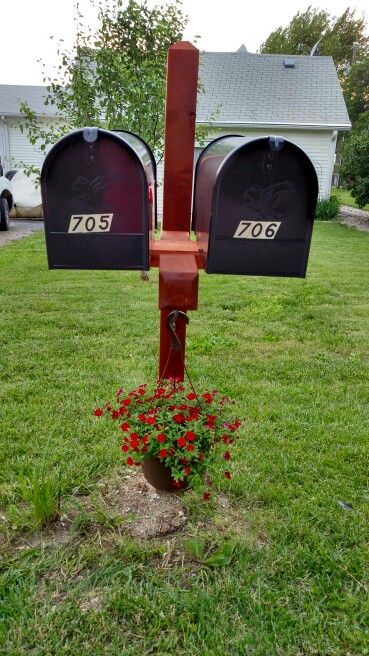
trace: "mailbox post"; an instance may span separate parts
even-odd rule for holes
[[[45,161],[41,178],[49,268],[128,269],[148,269],[150,265],[159,267],[160,348],[159,377],[184,379],[187,311],[198,309],[198,269],[205,268],[208,273],[229,273],[245,275],[305,276],[318,189],[315,169],[307,156],[296,146],[279,137],[271,137],[250,142],[239,136],[222,137],[212,142],[202,153],[196,166],[193,221],[198,242],[190,241],[192,188],[199,51],[188,42],[180,42],[169,48],[168,55],[165,137],[163,226],[160,239],[153,239],[156,221],[156,164],[151,150],[139,136],[121,130],[111,131],[89,128],[78,130],[63,138],[52,148]]]

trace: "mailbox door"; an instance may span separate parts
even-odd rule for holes
[[[297,146],[278,137],[270,137],[249,142],[232,151],[224,161],[217,174],[212,201],[212,215],[208,248],[207,271],[211,273],[223,273],[301,277],[305,277],[318,190],[318,184],[315,169],[306,154]]]
[[[74,131],[62,139],[50,150],[43,167],[41,181],[49,268],[104,269],[149,269],[149,222],[148,183],[142,163],[132,147],[111,132],[94,128]]]

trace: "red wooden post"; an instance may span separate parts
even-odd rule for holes
[[[190,42],[178,42],[169,48],[167,66],[166,111],[165,136],[163,207],[163,230],[170,230],[189,231],[190,223],[195,135],[196,102],[197,96],[199,52]]]
[[[180,42],[172,45],[168,52],[166,110],[164,168],[163,232],[162,241],[188,241],[191,219],[191,212],[196,106],[199,52],[190,42]],[[185,322],[179,318],[177,325],[177,333],[182,345],[182,352],[171,350],[171,339],[166,323],[168,315],[173,309],[184,311],[197,308],[198,282],[198,271],[195,255],[176,252],[172,254],[163,254],[159,256],[159,305],[161,313],[160,326],[160,351],[159,376],[184,378],[185,337],[186,335]]]

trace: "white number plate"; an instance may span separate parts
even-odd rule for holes
[[[274,239],[282,222],[258,221],[245,220],[240,222],[233,237],[235,238],[252,239]]]
[[[71,215],[68,233],[81,233],[104,232],[109,232],[110,230],[113,217],[113,213],[109,214]]]

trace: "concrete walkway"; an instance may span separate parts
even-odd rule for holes
[[[7,231],[0,231],[0,247],[14,240],[20,239],[24,237],[28,236],[37,231],[44,230],[44,223],[42,220],[38,220],[16,219],[18,220],[10,219],[10,229]]]
[[[355,228],[362,231],[369,231],[369,212],[367,211],[342,205],[340,211],[337,218],[340,222]]]

